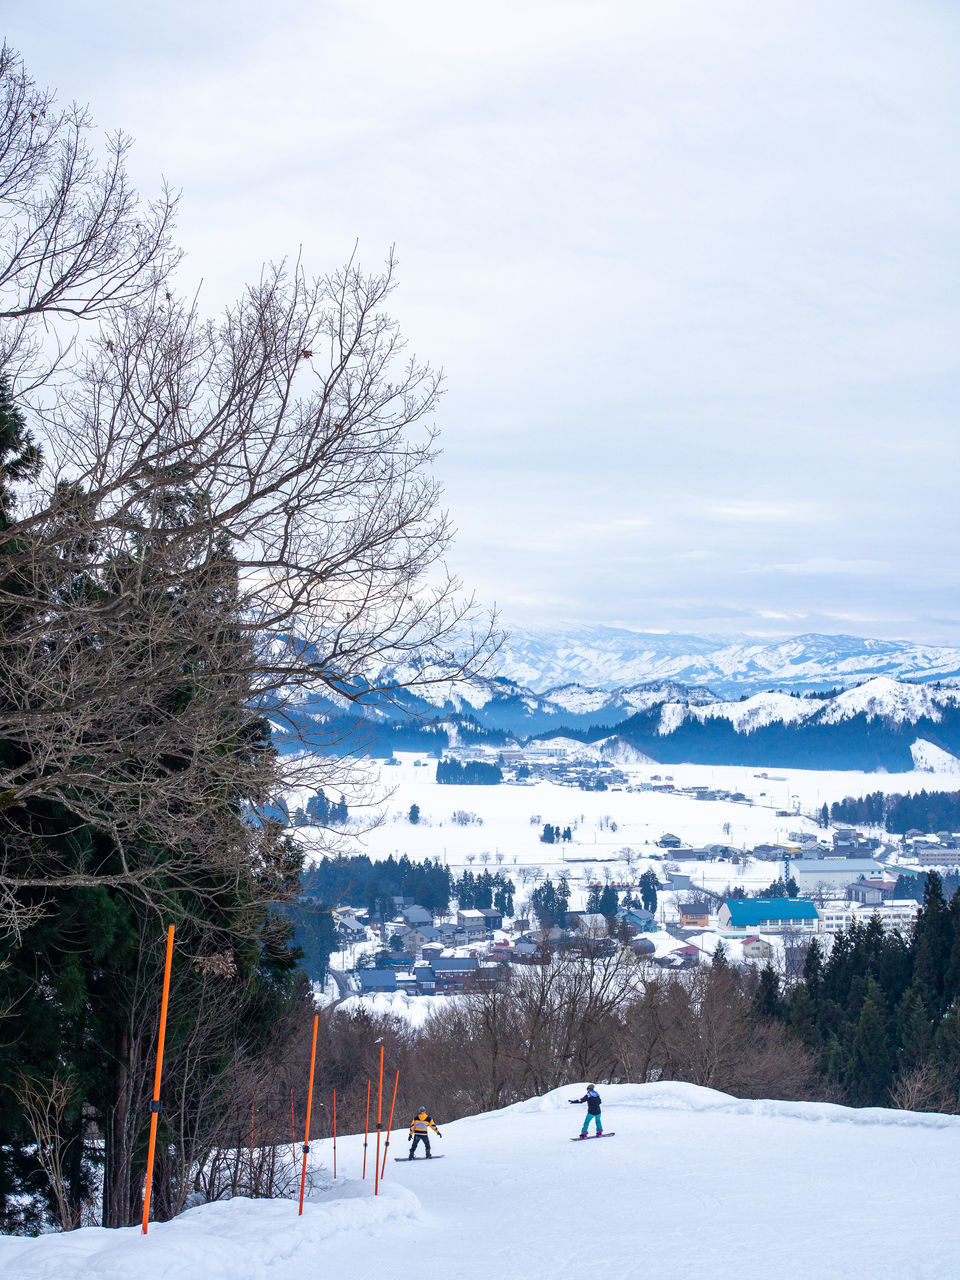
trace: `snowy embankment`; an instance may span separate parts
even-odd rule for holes
[[[347,997],[339,1006],[340,1011],[349,1014],[362,1010],[371,1016],[388,1016],[399,1017],[415,1027],[423,1025],[431,1013],[450,1007],[451,996],[444,995],[438,996],[432,995],[412,996],[402,992],[383,992],[360,996]]]
[[[818,1104],[741,1101],[694,1085],[672,1084],[604,1087],[604,1122],[615,1138],[574,1144],[583,1110],[566,1103],[581,1091],[574,1086],[498,1111],[443,1125],[442,1163],[395,1164],[391,1156],[404,1152],[403,1133],[396,1130],[381,1196],[374,1201],[372,1180],[360,1181],[362,1138],[350,1137],[338,1143],[339,1178],[314,1192],[298,1220],[295,1201],[236,1201],[193,1209],[171,1223],[152,1225],[145,1240],[136,1228],[117,1231],[90,1228],[64,1236],[0,1240],[0,1271],[7,1280],[127,1280],[301,1280],[303,1275],[456,1277],[461,1280],[635,1277],[645,1280],[688,1280],[692,1272],[724,1280],[755,1273],[785,1280],[824,1280],[863,1275],[875,1280],[953,1280],[960,1272],[960,1243],[953,1224],[955,1190],[960,1172],[960,1118]],[[329,1142],[313,1144],[313,1159],[329,1161]]]

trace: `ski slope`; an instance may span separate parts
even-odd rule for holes
[[[94,1228],[37,1240],[0,1238],[0,1274],[10,1280],[303,1280],[304,1276],[416,1277],[421,1280],[585,1280],[589,1277],[648,1280],[730,1279],[759,1274],[786,1280],[829,1280],[863,1276],[875,1280],[953,1280],[960,1272],[960,1241],[955,1228],[955,1190],[960,1178],[960,1118],[818,1104],[743,1101],[689,1084],[602,1086],[604,1123],[617,1134],[609,1141],[572,1144],[585,1108],[567,1105],[581,1085],[449,1125],[441,1123],[443,1163],[398,1164],[389,1159],[381,1196],[374,1200],[372,1180],[360,1181],[361,1138],[338,1143],[339,1178],[313,1193],[299,1221],[295,1202],[242,1200],[199,1207],[141,1237],[138,1228],[110,1231]],[[329,1159],[329,1143],[314,1143],[311,1158]],[[403,1152],[403,1133],[396,1131],[390,1155]]]

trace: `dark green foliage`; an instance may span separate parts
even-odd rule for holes
[[[780,1018],[784,1011],[780,991],[780,979],[768,962],[760,972],[756,990],[754,994],[753,1003],[755,1013],[760,1017],[769,1019]]]
[[[461,910],[474,909],[496,909],[505,917],[513,916],[515,887],[512,881],[502,872],[491,873],[485,870],[475,876],[471,871],[467,871],[453,883],[453,890]]]
[[[651,870],[647,870],[641,876],[639,882],[641,901],[643,909],[655,914],[657,909],[658,901],[657,893],[658,885],[656,874]]]
[[[920,1067],[929,1059],[933,1045],[933,1035],[929,1013],[924,1004],[922,996],[916,987],[911,987],[904,995],[897,1009],[895,1031],[897,1067],[902,1071],[908,1071]]]
[[[609,920],[615,917],[619,908],[619,900],[617,892],[611,885],[605,885],[599,896],[598,907],[599,913]]]
[[[293,943],[300,950],[302,968],[313,982],[324,983],[328,972],[330,956],[337,948],[337,933],[331,909],[324,903],[317,904],[306,898],[297,903],[286,906],[284,913],[293,926]]]
[[[541,842],[551,844],[565,842],[570,842],[572,839],[572,828],[568,826],[562,829],[558,825],[550,824],[545,824],[540,837]]]
[[[532,892],[531,901],[541,929],[548,929],[552,927],[561,927],[565,924],[569,901],[569,887],[565,879],[560,878],[556,887],[549,877]]]
[[[944,899],[940,877],[935,872],[927,875],[924,899],[915,925],[913,942],[914,982],[927,1008],[934,1013],[943,1013],[951,1001],[954,993],[945,989],[948,968],[953,950],[953,919]]]
[[[789,897],[787,888],[782,877],[780,877],[764,889],[755,891],[752,896],[764,899],[780,899]]]
[[[408,821],[414,825],[418,824],[420,820],[420,808],[418,804],[412,803],[408,813]]]
[[[444,784],[471,785],[495,785],[502,782],[503,775],[499,765],[480,761],[467,761],[462,763],[454,759],[443,758],[437,763],[436,782]]]
[[[371,861],[365,854],[351,857],[330,858],[304,871],[300,893],[319,902],[365,908],[377,917],[390,918],[394,913],[393,896],[409,897],[437,916],[447,912],[453,891],[452,879],[449,870],[438,861],[413,862],[405,855],[398,859],[391,856],[384,860]]]
[[[792,1033],[817,1053],[823,1076],[841,1087],[846,1098],[856,1105],[889,1105],[902,1085],[908,1105],[947,1106],[955,1110],[960,1103],[960,894],[945,902],[940,876],[931,872],[924,879],[924,899],[912,936],[907,940],[898,931],[886,932],[877,915],[838,934],[825,960],[816,941],[810,944],[801,979],[788,994],[787,1023]]]
[[[895,1059],[888,1028],[888,1019],[884,995],[875,979],[870,978],[867,983],[865,996],[853,1038],[850,1053],[844,1068],[843,1078],[850,1101],[856,1106],[883,1106],[889,1102],[889,1088],[892,1082]]]
[[[960,791],[928,793],[923,789],[920,793],[896,794],[877,792],[858,798],[848,797],[831,805],[831,816],[834,821],[857,825],[870,825],[883,826],[892,833],[902,834],[914,829],[927,833],[960,830]]]

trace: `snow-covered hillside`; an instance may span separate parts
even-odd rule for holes
[[[540,693],[571,681],[604,689],[622,688],[653,680],[668,680],[707,685],[726,697],[776,686],[801,689],[817,689],[853,684],[880,674],[927,681],[960,676],[960,648],[844,636],[806,635],[770,640],[634,632],[611,627],[570,625],[547,628],[512,628],[499,658],[500,673]]]
[[[112,1231],[95,1228],[34,1239],[0,1238],[0,1269],[6,1280],[297,1280],[306,1275],[455,1277],[459,1280],[590,1280],[594,1277],[681,1280],[700,1274],[719,1280],[762,1274],[784,1280],[831,1280],[861,1276],[876,1280],[953,1280],[960,1272],[960,1243],[954,1225],[955,1188],[960,1177],[960,1118],[819,1104],[741,1101],[691,1084],[601,1086],[604,1125],[615,1137],[574,1143],[584,1108],[568,1105],[583,1089],[577,1085],[495,1112],[441,1125],[443,1162],[395,1163],[390,1158],[380,1197],[374,1199],[372,1177],[361,1182],[362,1138],[339,1140],[337,1182],[322,1174],[299,1219],[295,1201],[233,1201],[199,1207],[140,1236],[139,1227]],[[330,1143],[312,1143],[311,1160],[331,1168]],[[391,1154],[404,1152],[402,1128],[394,1132]]]

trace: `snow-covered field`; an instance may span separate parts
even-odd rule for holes
[[[829,838],[812,817],[825,803],[874,791],[899,792],[960,788],[960,778],[926,773],[881,774],[690,765],[635,765],[625,768],[632,788],[656,775],[672,778],[677,788],[700,786],[743,794],[753,803],[698,800],[688,795],[636,790],[584,791],[549,780],[521,785],[475,786],[439,785],[435,782],[435,759],[403,753],[394,767],[371,764],[370,807],[350,810],[357,816],[353,849],[377,857],[408,855],[411,859],[438,858],[456,871],[502,868],[517,880],[525,867],[540,867],[548,875],[566,868],[575,887],[584,876],[599,877],[606,865],[614,876],[625,874],[624,849],[639,861],[652,856],[669,861],[669,852],[658,849],[655,842],[667,831],[693,847],[719,842],[743,851],[760,843],[789,844],[791,833],[808,832],[820,838]],[[749,889],[768,884],[778,873],[774,865],[758,861],[745,869],[726,863],[683,863],[681,870],[693,872],[694,882],[719,891],[729,884],[740,884]],[[572,828],[573,842],[560,846],[540,842],[544,823]],[[297,833],[309,851],[319,849],[319,840],[305,827]],[[459,811],[479,820],[460,826],[452,816]],[[407,820],[412,803],[420,808],[420,821],[414,825]],[[371,801],[378,795],[387,797],[379,806]],[[372,825],[377,812],[383,814],[379,825]]]
[[[605,1125],[614,1138],[573,1143],[584,1109],[567,1105],[582,1089],[570,1087],[506,1109],[441,1126],[443,1162],[389,1165],[381,1196],[374,1200],[372,1178],[361,1182],[361,1138],[338,1142],[338,1179],[313,1192],[299,1220],[295,1201],[235,1201],[194,1208],[169,1224],[152,1224],[147,1239],[135,1228],[111,1231],[94,1228],[36,1239],[0,1238],[0,1273],[9,1280],[301,1280],[304,1275],[386,1277],[409,1275],[430,1280],[586,1280],[595,1276],[645,1280],[732,1280],[754,1275],[790,1280],[954,1280],[960,1273],[960,1241],[955,1228],[955,1191],[960,1175],[960,1118],[767,1101],[748,1102],[686,1084],[602,1087]],[[312,1159],[330,1164],[329,1142],[312,1144]],[[397,1130],[390,1155],[404,1153],[403,1132]]]

